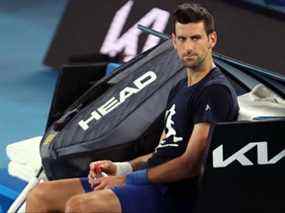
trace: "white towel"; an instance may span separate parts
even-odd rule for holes
[[[6,147],[6,151],[8,158],[12,161],[14,161],[21,164],[28,164],[37,168],[40,163],[41,165],[41,160],[39,148],[40,143],[42,136],[37,136],[39,137],[35,137],[17,142],[10,144]]]
[[[10,161],[8,165],[8,170],[9,174],[18,178],[25,181],[29,182],[29,180],[36,176],[40,168],[35,168],[28,165],[22,164],[16,163],[18,162]]]
[[[37,174],[42,165],[41,160],[39,149],[40,142],[42,137],[38,136],[39,137],[35,137],[10,144],[6,147],[6,152],[9,159],[11,160],[8,165],[8,171],[10,175],[20,178],[21,180],[28,181],[33,177],[35,177]]]
[[[252,91],[248,93],[238,97],[238,100],[240,108],[239,116],[238,120],[253,120],[254,118],[267,116],[272,117],[276,117],[285,116],[285,100],[278,96],[262,84],[260,84],[255,87],[254,87]]]

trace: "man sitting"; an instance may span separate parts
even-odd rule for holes
[[[27,212],[46,212],[50,211],[83,212],[137,212],[191,212],[197,195],[198,178],[202,171],[202,162],[208,146],[207,142],[210,126],[217,122],[232,121],[237,118],[239,108],[234,90],[221,72],[213,63],[212,51],[217,41],[217,33],[215,32],[214,19],[207,9],[197,4],[191,3],[180,4],[173,15],[173,26],[172,39],[173,45],[187,72],[187,78],[180,81],[170,92],[165,113],[165,126],[159,143],[154,152],[136,159],[129,162],[115,163],[108,161],[98,161],[90,164],[90,173],[88,178],[78,178],[44,182],[35,187],[29,194],[27,200]],[[101,172],[107,173],[108,176],[96,178]]]

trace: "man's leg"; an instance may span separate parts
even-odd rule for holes
[[[119,213],[123,212],[134,213],[163,213],[168,212],[169,208],[172,204],[167,202],[169,201],[163,196],[163,191],[167,188],[153,185],[141,185],[143,186],[129,185],[128,184],[124,186],[116,187],[110,189],[106,189],[77,195],[71,198],[66,204],[65,212],[72,213],[77,213],[81,212],[88,213]]]
[[[130,185],[126,185],[122,187],[116,187],[110,190],[106,189],[106,190],[95,191],[87,193],[86,192],[90,191],[86,183],[87,179],[85,181],[81,179],[65,179],[67,180],[62,180],[46,182],[40,184],[28,194],[27,203],[27,212],[48,212],[52,211],[57,212],[90,212],[121,213],[123,208],[125,212],[137,212],[135,213],[143,212],[154,213],[165,212],[167,206],[167,201],[163,198],[161,188],[150,185],[140,186]],[[84,187],[83,189],[82,183]]]
[[[166,198],[165,194],[167,190],[168,190],[166,186],[158,185],[154,184],[138,185],[125,184],[127,185],[115,187],[109,190],[92,191],[89,184],[87,178],[82,178],[81,182],[83,185],[86,192],[91,192],[82,195],[78,195],[72,198],[67,202],[66,209],[67,212],[88,212],[111,213],[127,212],[130,213],[165,213],[171,206],[172,202]]]
[[[72,197],[66,204],[65,212],[72,213],[76,213],[80,212],[89,213],[120,213],[122,212],[120,202],[118,198],[113,191],[108,189],[104,189],[104,190],[89,192],[90,193],[80,194]]]
[[[84,193],[84,191],[80,179],[76,178],[72,179],[68,179],[53,181],[47,181],[39,184],[33,189],[28,193],[27,200],[26,212],[40,212],[57,211],[64,212],[65,206],[67,201],[73,196]]]

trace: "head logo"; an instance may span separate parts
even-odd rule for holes
[[[112,111],[120,105],[127,99],[131,96],[139,92],[144,88],[154,82],[157,78],[157,77],[156,73],[152,71],[148,71],[141,76],[137,78],[137,79],[133,81],[134,87],[129,86],[120,91],[119,94],[118,98],[113,97],[111,98],[98,108],[95,110],[91,112],[91,116],[86,120],[82,120],[78,123],[81,128],[85,131],[89,128],[89,123],[95,120],[97,121],[107,114]]]

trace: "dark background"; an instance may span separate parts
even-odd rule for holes
[[[285,21],[284,15],[254,6],[252,4],[242,3],[243,1],[203,0],[195,1],[209,8],[216,17],[216,24],[219,37],[219,41],[215,51],[250,64],[255,65],[280,73],[285,73],[285,59],[284,45],[285,29],[284,25]],[[44,63],[52,67],[59,67],[68,62],[68,58],[72,55],[94,53],[98,53],[109,27],[115,13],[127,0],[115,1],[108,0],[98,3],[97,1],[89,0],[82,1],[70,0],[56,33],[45,58]],[[148,1],[136,1],[125,25],[124,30],[128,29],[153,7],[157,7],[172,12],[179,1],[146,0]],[[164,33],[170,33],[170,25],[169,23]]]

